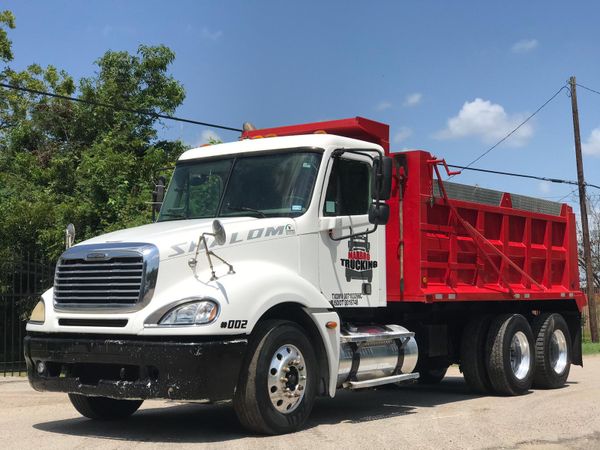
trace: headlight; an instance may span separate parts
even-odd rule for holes
[[[45,319],[45,305],[43,300],[40,300],[36,305],[32,311],[29,320],[30,322],[39,323],[44,323]]]
[[[209,300],[202,300],[183,304],[174,308],[164,315],[159,322],[159,325],[193,325],[206,324],[212,322],[217,316],[220,308],[216,302]]]

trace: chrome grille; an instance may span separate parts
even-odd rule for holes
[[[156,280],[158,268],[158,250],[155,246],[147,244],[98,244],[76,246],[66,251],[61,257],[56,268],[54,288],[54,304],[59,309],[72,309],[96,307],[101,310],[108,308],[140,308],[151,298]]]
[[[85,259],[61,260],[57,267],[55,283],[55,296],[57,303],[104,303],[133,304],[139,300],[143,273],[143,260],[141,256],[115,258],[105,261],[86,261]]]

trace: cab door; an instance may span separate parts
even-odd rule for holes
[[[341,156],[332,157],[328,164],[328,176],[323,187],[325,194],[322,196],[320,214],[319,265],[319,280],[321,291],[334,307],[370,307],[385,306],[385,226],[378,226],[375,232],[370,232],[376,227],[368,221],[368,211],[372,202],[371,189],[372,165],[371,159],[363,155],[345,153]]]

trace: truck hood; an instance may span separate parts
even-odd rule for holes
[[[82,242],[76,245],[115,243],[147,243],[154,244],[159,250],[161,260],[185,255],[194,252],[200,235],[205,232],[212,233],[212,219],[179,220],[160,222],[108,233]],[[295,221],[290,218],[261,218],[236,217],[232,218],[219,218],[226,232],[226,242],[222,247],[238,246],[245,243],[278,238],[295,234]],[[210,247],[218,247],[210,235],[207,239]]]

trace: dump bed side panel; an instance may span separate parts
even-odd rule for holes
[[[390,221],[387,227],[388,301],[446,302],[450,301],[547,300],[575,299],[580,309],[586,302],[579,286],[575,216],[568,205],[453,183],[444,183],[442,189],[434,175],[430,154],[422,151],[412,151],[395,155],[397,174],[405,178],[396,178],[390,206]]]

